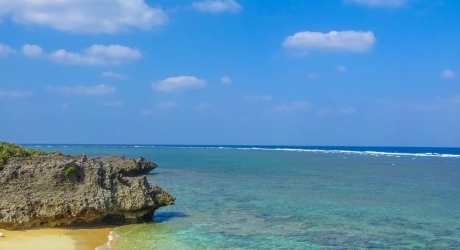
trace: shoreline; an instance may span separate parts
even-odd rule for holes
[[[29,249],[40,250],[94,250],[98,247],[107,244],[109,240],[108,237],[114,227],[103,227],[101,228],[44,228],[21,230],[8,230],[0,229],[0,233],[2,233],[4,237],[0,237],[0,249],[17,250]]]

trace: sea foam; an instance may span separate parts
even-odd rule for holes
[[[106,244],[96,247],[95,250],[107,250],[112,249],[114,242],[118,236],[114,231],[111,231],[108,236],[108,242]]]
[[[243,147],[239,148],[234,148],[240,150],[256,150],[279,151],[301,152],[324,153],[347,154],[372,155],[373,156],[392,156],[399,157],[403,156],[434,157],[443,157],[456,158],[460,158],[460,155],[453,154],[449,154],[429,153],[431,152],[423,153],[413,153],[391,152],[367,151],[363,151],[341,150],[335,150],[313,149],[287,148],[268,148],[258,147],[246,148]]]

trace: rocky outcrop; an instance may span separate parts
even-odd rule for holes
[[[36,227],[94,226],[99,225],[119,225],[147,221],[151,221],[154,211],[160,207],[174,204],[174,198],[159,187],[148,183],[145,175],[158,166],[154,163],[146,161],[143,157],[137,160],[117,156],[103,157],[67,156],[56,153],[48,155],[24,158],[12,157],[3,167],[0,171],[0,228],[9,229],[20,229]]]

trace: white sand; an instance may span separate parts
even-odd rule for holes
[[[101,228],[99,229],[38,229],[14,231],[0,229],[0,233],[2,233],[4,237],[0,237],[0,249],[9,250],[29,250],[27,249],[36,250],[93,250],[97,247],[108,242],[108,235],[113,228]]]

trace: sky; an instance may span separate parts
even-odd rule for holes
[[[298,0],[272,1],[226,0],[0,0],[0,141],[19,143],[148,144],[290,145],[323,146],[433,146],[460,147],[460,0]]]

